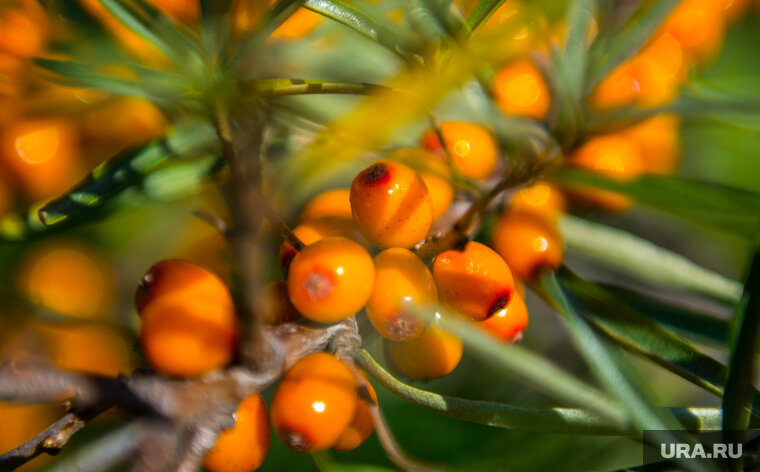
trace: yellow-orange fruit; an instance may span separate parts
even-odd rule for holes
[[[150,267],[139,283],[135,299],[136,307],[139,313],[150,303],[165,296],[184,295],[189,298],[200,299],[218,300],[221,305],[232,306],[232,301],[227,286],[216,274],[192,262],[176,259],[167,259],[159,262]]]
[[[396,340],[408,340],[420,335],[426,322],[418,315],[417,311],[431,311],[431,316],[435,311],[437,300],[437,290],[432,274],[422,261],[411,251],[401,248],[391,248],[383,251],[375,257],[375,281],[372,294],[366,306],[367,317],[380,334],[389,339]]]
[[[357,406],[357,381],[352,371],[342,362],[330,354],[321,352],[308,355],[294,364],[279,384],[271,405],[271,416],[274,429],[280,439],[291,448],[299,452],[312,453],[329,448],[336,444],[342,434],[351,423]]]
[[[425,183],[417,172],[405,165],[398,163],[384,160],[376,163],[361,171],[353,180],[350,191],[350,199],[353,216],[364,236],[373,244],[381,248],[396,247],[409,248],[424,238],[432,222],[432,201]]]
[[[109,266],[97,252],[83,245],[68,243],[57,243],[40,246],[25,257],[20,268],[18,279],[19,289],[30,301],[56,313],[77,318],[91,318],[104,316],[115,299],[113,274]]]
[[[474,179],[482,179],[491,175],[497,163],[498,151],[497,143],[491,134],[486,128],[472,123],[451,121],[441,123],[440,128],[446,147],[445,150],[434,130],[429,130],[421,137],[421,146],[443,157],[447,156],[446,149],[451,157],[451,164],[466,177]]]
[[[394,366],[406,376],[412,379],[427,380],[439,378],[450,374],[460,362],[463,352],[463,345],[460,339],[440,327],[438,322],[434,320],[423,332],[419,337],[408,341],[385,341],[385,352]]]
[[[656,106],[665,104],[673,100],[677,94],[679,85],[686,79],[686,64],[682,47],[675,37],[667,31],[656,36],[632,61],[639,88],[636,101],[643,106]]]
[[[218,437],[214,446],[206,455],[202,466],[210,472],[248,472],[257,469],[263,462],[268,452],[270,441],[270,428],[268,415],[265,404],[260,395],[254,393],[244,399],[239,405],[235,413],[236,420],[233,427],[222,432]]]
[[[435,220],[448,210],[454,198],[451,170],[438,155],[428,150],[410,148],[395,151],[388,155],[387,159],[400,162],[412,168],[419,173],[426,186],[431,197],[433,212],[433,220]]]
[[[300,8],[279,26],[272,34],[273,38],[288,40],[294,40],[303,38],[314,31],[321,23],[323,18],[320,14],[311,11],[305,8]]]
[[[198,18],[198,10],[199,2],[196,0],[148,0],[152,3],[166,14],[182,22],[190,24],[197,22]]]
[[[633,139],[639,147],[643,170],[648,173],[657,174],[672,174],[677,170],[680,151],[680,136],[679,132],[680,120],[678,116],[670,114],[660,114],[625,129],[620,132]]]
[[[354,240],[361,238],[353,219],[336,216],[322,216],[305,221],[294,228],[293,232],[304,245],[308,246],[326,237],[335,236],[339,236]],[[288,242],[284,241],[280,247],[279,254],[279,258],[283,274],[287,275],[290,264],[297,253],[296,249]]]
[[[528,117],[540,120],[545,119],[551,104],[551,96],[547,85],[541,73],[531,60],[523,59],[508,64],[497,71],[494,78],[493,89],[497,104],[505,114]]]
[[[28,1],[20,2],[19,8],[0,8],[0,50],[21,58],[28,59],[41,53],[47,41],[48,33],[47,19],[38,2]]]
[[[370,255],[361,245],[347,238],[335,236],[322,239],[302,249],[295,257],[290,266],[287,280],[289,297],[298,311],[304,316],[314,321],[326,323],[341,320],[356,313],[365,305],[371,294],[375,276],[374,264]]]
[[[129,346],[124,338],[118,332],[106,327],[93,325],[68,328],[48,327],[43,330],[47,335],[53,362],[59,367],[67,370],[110,377],[115,377],[120,374],[129,374],[133,367]]]
[[[721,0],[719,3],[723,9],[724,16],[727,22],[732,23],[744,16],[751,3],[751,0]]]
[[[61,119],[36,119],[34,120],[20,120],[5,129],[0,139],[0,157],[7,168],[14,176],[31,199],[44,199],[61,193],[76,182],[84,173],[79,154],[77,130],[68,122]]]
[[[305,222],[317,218],[328,216],[352,219],[352,214],[350,200],[350,193],[349,189],[333,189],[321,193],[310,200],[301,213],[299,218],[299,222]]]
[[[564,250],[561,237],[552,224],[533,214],[521,212],[508,212],[501,216],[494,233],[493,246],[504,259],[516,276],[528,280],[535,278],[546,267],[556,269],[562,262]]]
[[[536,214],[551,221],[555,221],[560,213],[566,210],[566,201],[564,196],[558,188],[546,182],[541,181],[515,192],[510,199],[510,209],[517,211],[522,211]]]
[[[723,9],[719,1],[713,0],[682,0],[663,23],[661,29],[673,35],[681,45],[686,55],[698,61],[708,59],[715,55],[722,43],[725,26]]]
[[[569,160],[570,164],[593,171],[612,179],[623,181],[635,180],[643,173],[643,160],[640,149],[635,141],[621,133],[595,137],[581,146]],[[595,189],[583,189],[575,191],[576,195],[592,203],[612,211],[624,211],[631,207],[633,203],[627,196],[608,191]]]
[[[641,88],[636,68],[631,61],[627,61],[617,67],[604,78],[600,82],[595,88],[590,97],[590,101],[595,108],[602,110],[621,107],[633,104],[638,98]]]
[[[350,424],[341,434],[337,441],[332,447],[332,449],[340,452],[352,450],[362,444],[371,434],[375,429],[374,421],[369,405],[366,399],[359,396],[354,416]],[[374,389],[371,384],[367,381],[367,392],[374,403],[377,404],[377,397]]]
[[[527,327],[529,320],[528,311],[522,296],[516,291],[513,298],[508,307],[501,310],[490,318],[477,324],[485,329],[495,337],[501,340],[509,342],[517,341],[522,338],[522,334]]]
[[[167,120],[159,109],[148,100],[131,97],[125,97],[110,101],[86,113],[82,118],[82,134],[87,139],[106,142],[120,148],[145,142],[158,137],[164,133],[167,125]]]
[[[451,250],[445,251],[436,256],[433,266],[433,274],[441,299],[462,315],[477,321],[486,319],[508,305],[514,293],[514,282],[510,269],[500,255],[485,245],[472,241],[462,250]]]
[[[260,315],[266,324],[272,326],[278,325],[295,321],[301,318],[300,314],[293,305],[288,295],[287,283],[284,279],[268,283],[259,293],[257,297],[257,307]]]

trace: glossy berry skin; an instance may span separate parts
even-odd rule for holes
[[[363,308],[371,294],[375,276],[374,263],[368,252],[359,244],[346,238],[337,236],[325,238],[302,249],[295,257],[290,266],[287,280],[289,297],[298,311],[304,316],[314,321],[324,323],[338,321],[354,314]]]
[[[551,184],[541,181],[527,187],[522,188],[513,194],[510,200],[510,209],[516,211],[522,211],[535,214],[547,219],[549,221],[556,221],[559,214],[566,210],[566,199],[560,190]]]
[[[304,222],[325,216],[338,217],[349,219],[353,218],[351,209],[349,189],[332,189],[319,194],[312,199],[303,209],[299,218],[299,222]]]
[[[463,352],[463,345],[460,339],[440,327],[438,321],[433,321],[423,332],[419,337],[408,341],[394,341],[386,340],[384,345],[387,358],[394,366],[408,378],[418,380],[430,380],[442,377],[451,373],[460,362]]]
[[[495,337],[506,342],[512,342],[517,341],[522,338],[522,334],[527,327],[529,320],[528,311],[522,296],[517,290],[513,298],[508,307],[501,310],[490,318],[477,324],[482,327]]]
[[[433,266],[433,275],[439,291],[440,298],[460,314],[476,321],[481,321],[490,317],[509,304],[514,292],[514,282],[510,268],[500,255],[490,248],[480,243],[471,241],[461,250],[451,250],[445,251],[436,256]]]
[[[293,232],[304,245],[310,245],[326,237],[333,236],[339,236],[354,240],[362,239],[352,218],[346,218],[338,216],[321,216],[316,218],[307,220],[294,228]],[[288,242],[284,241],[280,246],[279,255],[280,264],[284,275],[287,275],[290,264],[297,253],[296,249]]]
[[[472,179],[483,179],[491,175],[496,166],[498,154],[497,142],[486,128],[472,123],[451,121],[441,123],[440,130],[446,143],[446,147],[451,157],[451,164],[463,175]],[[430,129],[421,137],[421,146],[445,158],[447,154],[434,130]]]
[[[231,305],[232,301],[226,284],[214,273],[192,262],[176,259],[167,259],[154,264],[141,279],[135,298],[136,307],[139,313],[149,304],[155,300],[165,296],[182,295],[195,299],[219,300],[222,304]]]
[[[646,173],[663,175],[674,174],[677,170],[680,151],[680,136],[679,132],[680,120],[678,116],[669,114],[660,114],[642,121],[620,132],[634,141],[639,146],[643,169]]]
[[[503,67],[496,72],[493,85],[496,103],[505,114],[533,118],[541,121],[547,116],[551,103],[551,97],[548,86],[538,68],[530,60],[525,59],[514,62]]]
[[[266,285],[257,296],[257,305],[258,311],[263,320],[266,325],[273,326],[296,321],[302,317],[293,305],[288,295],[287,282],[284,280],[278,280]]]
[[[425,237],[431,225],[433,210],[431,197],[425,184],[419,174],[409,167],[400,163],[382,160],[364,169],[353,180],[350,191],[350,199],[353,216],[363,234],[369,242],[381,248],[398,247],[410,248]]]
[[[555,228],[545,220],[533,214],[522,212],[509,212],[501,216],[495,230],[493,240],[493,246],[504,259],[515,275],[522,279],[533,280],[545,267],[555,269],[562,263],[564,251],[563,244],[561,237]]]
[[[330,354],[321,352],[308,355],[293,365],[280,383],[271,404],[271,416],[274,429],[280,439],[293,450],[305,453],[312,453],[329,448],[336,444],[341,435],[351,423],[358,403],[356,378],[351,370],[342,362]]]
[[[371,435],[375,428],[374,421],[368,401],[359,394],[357,406],[352,420],[348,427],[343,431],[337,441],[332,447],[333,450],[341,452],[352,450],[360,445]],[[377,404],[377,396],[374,389],[371,384],[367,381],[367,392],[374,403]]]
[[[365,308],[370,321],[381,335],[392,340],[408,340],[420,335],[425,325],[424,321],[417,315],[416,311],[428,310],[434,313],[437,302],[437,291],[434,279],[426,265],[411,251],[401,248],[390,248],[375,256],[375,281],[372,294]]]
[[[437,219],[447,211],[453,200],[455,194],[452,182],[452,171],[438,155],[430,151],[422,149],[409,148],[397,150],[388,155],[386,159],[400,162],[416,170],[423,180],[430,194],[433,208],[433,220]]]
[[[236,420],[233,427],[221,432],[214,446],[206,455],[202,466],[210,472],[248,472],[257,469],[263,462],[268,452],[270,441],[270,430],[269,419],[265,403],[259,394],[254,393],[243,400],[239,405],[235,413]]]

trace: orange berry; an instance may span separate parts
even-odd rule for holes
[[[132,361],[129,347],[125,339],[114,330],[101,326],[85,326],[73,328],[62,328],[52,327],[47,330],[51,335],[48,342],[51,347],[52,359],[57,366],[67,370],[110,377],[115,377],[120,374],[128,374],[132,369]]]
[[[326,323],[341,320],[358,312],[367,302],[371,294],[375,276],[374,264],[370,255],[361,245],[347,238],[335,236],[322,239],[302,249],[295,257],[290,266],[287,280],[289,296],[293,304],[302,315],[314,321]]]
[[[371,434],[375,430],[374,420],[368,403],[366,399],[359,397],[353,419],[347,428],[341,434],[337,441],[332,447],[333,450],[342,452],[352,450],[362,444]],[[368,381],[366,384],[369,395],[376,405],[377,402],[377,396],[374,389]]]
[[[424,238],[432,222],[432,201],[425,183],[417,172],[403,164],[382,160],[361,171],[353,180],[350,191],[350,199],[353,216],[365,237],[373,244],[381,248],[396,247],[409,248]]]
[[[441,299],[462,315],[477,321],[486,319],[508,305],[514,293],[514,282],[510,269],[500,255],[485,245],[472,241],[462,250],[451,250],[445,251],[436,256],[433,266],[433,274]]]
[[[76,318],[92,318],[105,316],[115,298],[113,274],[109,266],[93,249],[77,244],[59,244],[40,246],[26,257],[21,266],[18,279],[20,292],[24,294],[30,301],[56,313]]]
[[[351,423],[357,406],[357,381],[351,370],[342,362],[330,354],[321,352],[308,355],[294,364],[279,384],[271,405],[271,416],[274,429],[280,439],[291,448],[299,452],[312,453],[329,448],[336,444],[341,435]]]
[[[196,0],[149,0],[157,8],[161,10],[166,14],[182,22],[190,24],[198,22],[198,8],[199,2]]]
[[[136,295],[135,301],[138,312],[142,312],[145,307],[154,301],[167,296],[184,295],[189,298],[200,299],[217,300],[228,307],[232,306],[232,301],[227,286],[217,275],[194,263],[176,259],[167,259],[154,264],[141,279]]]
[[[0,144],[0,155],[6,166],[15,176],[28,195],[34,199],[44,199],[61,193],[76,182],[84,173],[79,157],[77,130],[68,122],[61,119],[20,120],[3,130]]]
[[[678,87],[685,78],[686,69],[683,51],[680,44],[673,35],[666,32],[655,37],[632,61],[633,66],[636,70],[636,78],[640,88],[637,98],[641,105],[648,106],[655,106],[664,104],[673,100],[678,92]]]
[[[451,183],[452,179],[451,170],[439,156],[429,151],[421,149],[400,149],[389,154],[387,158],[405,164],[418,172],[425,184],[431,197],[433,212],[433,220],[437,219],[447,211],[454,199],[454,189]]]
[[[631,61],[627,61],[616,68],[597,85],[591,95],[590,99],[595,108],[602,110],[620,107],[633,104],[638,98],[641,88],[638,75],[635,67]]]
[[[681,45],[685,54],[693,59],[700,60],[708,59],[716,54],[722,43],[725,25],[723,14],[723,9],[719,1],[711,0],[682,0],[671,13],[662,26],[663,30],[673,35]]]
[[[440,129],[446,143],[446,148],[451,156],[453,166],[466,177],[474,179],[482,179],[491,175],[497,163],[498,149],[496,141],[486,128],[472,123],[454,121],[441,123]],[[444,157],[448,156],[434,130],[429,130],[421,138],[421,146]]]
[[[214,446],[206,455],[202,466],[210,472],[248,472],[257,469],[263,462],[268,452],[270,441],[270,425],[265,403],[259,394],[254,393],[245,398],[239,405],[235,413],[235,423],[233,427],[222,432],[218,437]]]
[[[294,40],[303,38],[313,32],[319,25],[323,19],[321,15],[305,8],[300,8],[286,20],[272,33],[271,37],[286,40]]]
[[[478,325],[484,328],[495,337],[507,342],[518,341],[527,327],[529,320],[528,311],[522,296],[517,290],[514,296],[508,307],[501,310],[489,319],[479,322]]]
[[[463,345],[460,339],[440,327],[438,321],[433,321],[418,338],[406,341],[385,341],[385,350],[389,360],[398,370],[411,379],[426,380],[435,379],[448,375],[456,368],[460,361],[463,353]]]
[[[301,318],[300,314],[293,305],[288,295],[287,282],[283,279],[267,284],[260,292],[257,298],[257,304],[259,312],[266,325],[274,326],[295,321]]]
[[[623,181],[629,181],[638,178],[643,172],[643,160],[640,149],[631,138],[620,133],[595,137],[581,146],[569,160],[570,164],[593,171],[612,179]],[[582,198],[613,211],[623,211],[629,208],[633,202],[626,196],[609,191],[593,189],[584,189],[576,192]]]
[[[679,132],[680,120],[677,115],[667,114],[661,114],[645,120],[622,131],[622,133],[634,140],[639,147],[644,171],[654,174],[673,174],[677,169],[680,150],[680,136]]]
[[[317,218],[327,216],[341,217],[349,219],[352,219],[352,214],[350,200],[350,193],[349,189],[332,189],[324,192],[314,197],[306,206],[303,210],[299,218],[299,222],[305,222]]]
[[[167,120],[159,109],[148,100],[131,97],[125,97],[110,101],[86,113],[82,119],[82,134],[85,139],[101,141],[119,149],[124,147],[145,142],[163,135],[167,124]]]
[[[746,12],[750,5],[750,0],[722,0],[718,2],[722,6],[723,12],[727,22],[734,22],[744,16]]]
[[[390,248],[375,256],[375,281],[372,294],[366,306],[366,310],[369,320],[381,335],[391,340],[406,340],[420,335],[426,322],[419,317],[416,311],[430,309],[434,312],[437,301],[437,290],[432,274],[422,261],[409,250],[401,248]]]
[[[335,236],[339,236],[354,240],[360,239],[355,222],[351,219],[335,216],[323,216],[305,221],[294,228],[293,232],[304,245],[308,246],[326,237]],[[283,274],[287,275],[290,264],[298,252],[289,242],[285,241],[280,245],[279,258]]]
[[[563,243],[561,237],[554,227],[545,220],[535,215],[528,213],[509,212],[501,216],[494,233],[493,245],[496,250],[504,259],[516,276],[525,279],[534,279],[545,266],[555,269],[561,264],[563,257]]]
[[[541,181],[522,189],[514,193],[510,200],[510,209],[517,211],[523,211],[536,214],[551,221],[555,221],[559,213],[565,211],[566,207],[566,201],[564,196],[558,188],[546,182]]]
[[[540,120],[545,119],[551,104],[551,96],[547,85],[541,73],[531,60],[524,59],[516,61],[501,68],[495,74],[493,87],[497,104],[505,114],[528,117]]]
[[[26,2],[19,8],[0,8],[0,50],[20,58],[29,59],[41,53],[44,49],[48,34],[48,29],[44,12],[36,2]]]

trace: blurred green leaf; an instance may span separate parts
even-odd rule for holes
[[[161,52],[178,65],[182,65],[182,60],[156,30],[141,17],[137,11],[124,0],[100,0],[104,7],[118,20],[128,28],[158,48]]]
[[[506,0],[480,0],[466,20],[466,25],[469,30],[473,32],[480,28]]]
[[[366,464],[348,464],[335,462],[327,451],[322,451],[312,454],[312,457],[315,464],[320,471],[321,472],[392,472],[392,469]]]
[[[729,362],[729,369],[722,406],[723,410],[723,428],[731,437],[725,441],[745,440],[743,431],[747,429],[750,415],[748,408],[757,403],[754,385],[756,353],[760,339],[760,251],[756,249],[744,288],[744,292],[734,318],[731,352]],[[741,459],[734,464],[734,470],[741,470]]]
[[[692,181],[676,177],[644,176],[634,181],[619,181],[607,178],[596,173],[569,168],[564,168],[553,173],[551,177],[562,183],[572,186],[591,186],[620,193],[631,197],[639,204],[713,229],[751,239],[760,226],[760,194],[711,183]]]

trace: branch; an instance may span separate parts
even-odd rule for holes
[[[85,421],[72,413],[68,413],[48,428],[36,436],[25,443],[1,455],[0,456],[0,470],[12,470],[22,465],[41,454],[46,453],[53,455],[57,454],[60,450],[74,434],[84,427]]]

